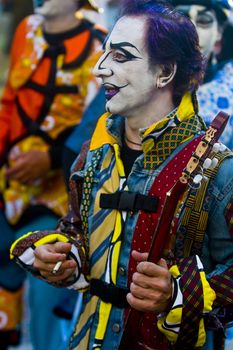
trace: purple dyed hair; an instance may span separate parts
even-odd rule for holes
[[[167,2],[151,0],[122,0],[122,9],[120,17],[127,16],[141,16],[146,17],[147,29],[145,35],[146,48],[150,58],[151,67],[155,65],[160,64],[164,66],[164,70],[170,71],[172,64],[177,63],[177,71],[174,80],[174,102],[178,103],[186,91],[194,92],[200,84],[203,78],[205,65],[203,56],[200,51],[198,36],[195,27],[187,17],[177,11]]]

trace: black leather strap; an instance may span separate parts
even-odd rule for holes
[[[129,306],[129,305],[126,299],[126,295],[130,292],[128,288],[122,288],[112,284],[109,284],[105,282],[98,279],[91,279],[90,284],[90,293],[93,295],[97,296],[103,301],[107,303],[110,303],[115,306],[119,308],[125,308]]]
[[[101,194],[100,197],[100,207],[104,209],[116,209],[124,211],[136,211],[141,210],[149,212],[156,212],[157,209],[158,199],[157,197],[149,196],[138,193],[127,191],[119,191],[112,194]]]

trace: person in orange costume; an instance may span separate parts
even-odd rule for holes
[[[11,52],[11,61],[8,77],[1,101],[0,114],[0,183],[1,204],[0,223],[2,229],[0,259],[0,292],[3,296],[0,306],[0,343],[7,348],[8,344],[17,342],[14,331],[20,322],[21,310],[17,307],[22,297],[21,288],[25,277],[14,264],[10,263],[8,257],[8,248],[11,241],[25,231],[25,226],[31,230],[44,225],[54,227],[58,218],[67,211],[67,192],[62,171],[61,156],[65,141],[82,119],[83,115],[98,94],[99,84],[91,72],[100,55],[100,50],[106,31],[75,14],[82,7],[97,9],[92,1],[66,0],[48,0],[36,7],[36,14],[28,17],[21,22],[16,31]],[[45,334],[49,331],[53,344],[46,341],[47,348],[52,350],[56,348],[60,342],[58,330],[51,311],[63,293],[53,288],[49,290],[44,284],[30,284],[30,301],[33,294],[31,319],[32,339],[35,350],[44,349]],[[44,309],[46,313],[43,317],[43,325],[41,324],[38,313],[42,316]],[[35,299],[38,294],[43,302]],[[94,126],[97,118],[90,121]],[[5,308],[10,304],[15,306],[11,308]],[[35,305],[40,308],[36,312]]]

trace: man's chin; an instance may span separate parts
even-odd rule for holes
[[[106,111],[112,114],[115,114],[114,109],[115,108],[112,108],[111,102],[110,104],[108,100],[105,107],[106,109]]]
[[[105,107],[106,107],[106,111],[112,114],[119,114],[120,110],[119,105],[118,106],[115,102],[114,104],[111,98],[110,100],[107,101]]]

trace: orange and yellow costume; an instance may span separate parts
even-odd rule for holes
[[[0,162],[2,166],[0,174],[0,191],[2,195],[7,219],[12,224],[16,224],[24,211],[28,206],[37,204],[46,206],[59,216],[66,212],[67,196],[63,178],[60,170],[54,169],[30,186],[25,186],[14,181],[6,182],[4,164],[11,165],[15,156],[30,150],[40,150],[46,152],[60,145],[74,126],[80,123],[84,111],[96,93],[99,87],[95,77],[92,73],[92,68],[99,57],[104,31],[86,20],[81,20],[79,26],[68,32],[55,35],[55,42],[49,40],[43,32],[43,19],[36,14],[25,19],[18,28],[14,38],[11,56],[11,64],[7,83],[4,92],[0,112]]]

